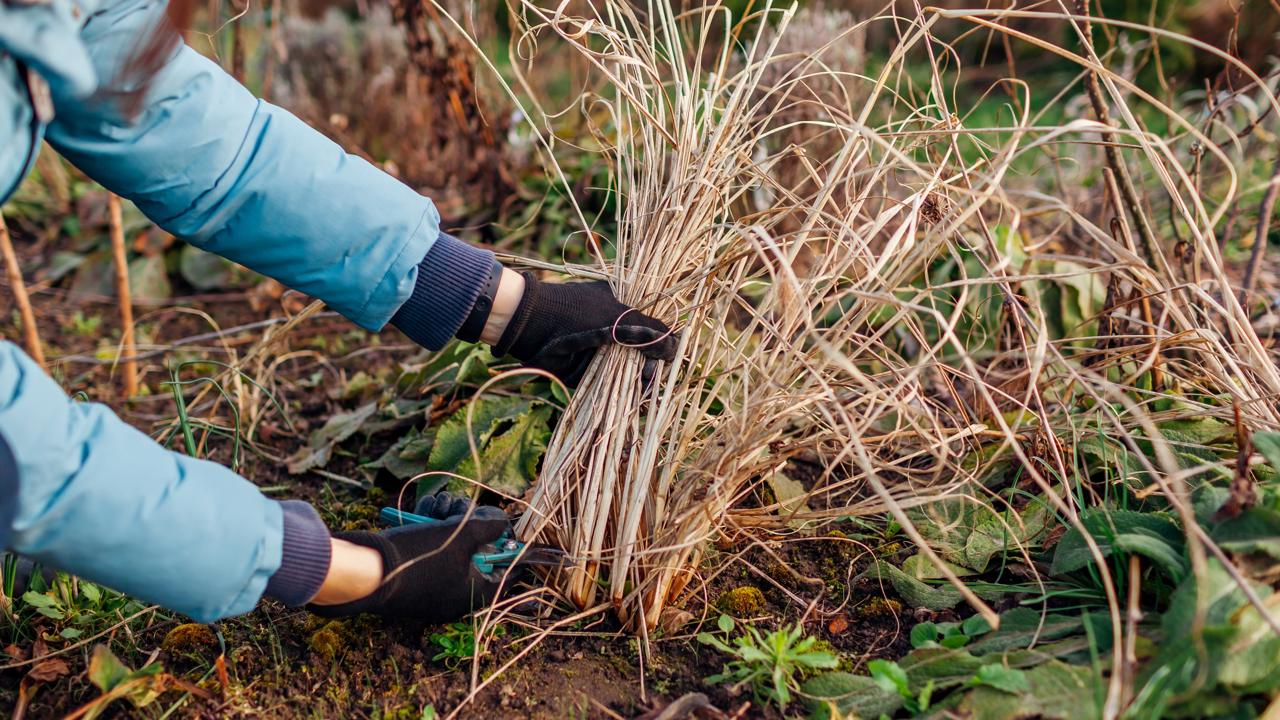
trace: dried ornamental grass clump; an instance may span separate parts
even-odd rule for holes
[[[1227,156],[1178,115],[1088,55],[1077,55],[988,19],[1009,11],[928,11],[913,19],[879,18],[898,33],[887,58],[856,73],[824,61],[832,47],[864,37],[857,22],[822,43],[786,41],[797,10],[769,5],[739,19],[718,3],[679,13],[664,2],[598,4],[577,15],[525,1],[514,7],[527,29],[513,46],[529,50],[548,37],[580,54],[603,88],[579,101],[597,123],[593,137],[612,173],[618,233],[612,247],[589,246],[620,299],[671,323],[679,336],[677,356],[643,386],[639,353],[615,346],[598,355],[557,427],[519,532],[523,538],[559,545],[576,561],[552,579],[552,586],[585,612],[611,606],[633,631],[646,633],[693,582],[708,540],[743,529],[788,533],[796,521],[823,522],[850,515],[890,512],[941,577],[994,626],[999,620],[932,550],[905,511],[943,496],[981,503],[995,464],[1013,459],[1060,516],[1078,525],[1076,502],[1055,480],[1072,473],[1061,438],[1104,435],[1134,448],[1134,437],[1156,448],[1144,474],[1191,526],[1185,473],[1138,396],[1173,403],[1163,416],[1228,415],[1237,402],[1246,427],[1276,427],[1280,377],[1230,287],[1213,232],[1237,188],[1215,204],[1200,195],[1166,141],[1145,131],[1125,104],[1124,88],[1210,150],[1203,159],[1232,170]],[[966,127],[967,110],[949,105],[960,69],[931,30],[941,20],[978,25],[1059,54],[1086,69],[1118,118],[1109,126],[1081,117],[1060,126],[1037,126],[1026,83],[1011,78],[1017,112],[1001,128]],[[1179,267],[1135,236],[1152,222],[1143,207],[1122,201],[1137,194],[1167,196],[1195,263]],[[1070,154],[1080,160],[1080,178],[1096,179],[1110,215],[1088,217],[1046,188],[1037,170]],[[819,470],[796,495],[756,509],[740,503],[759,484],[780,476],[794,457]],[[1066,237],[1089,248],[1081,257],[1054,257],[1037,246],[1039,235]],[[1141,174],[1113,170],[1116,147],[1101,152],[1097,138],[1122,138],[1129,162],[1156,168]],[[1116,619],[1121,613],[1109,574],[1102,580]],[[1188,536],[1193,565],[1204,561],[1199,537]]]
[[[829,467],[875,460],[846,445],[888,412],[932,448],[939,464],[948,462],[950,438],[966,429],[948,428],[919,397],[923,388],[906,366],[870,375],[848,361],[848,354],[869,351],[878,341],[865,334],[869,317],[889,289],[917,275],[941,248],[941,234],[920,227],[917,218],[927,199],[947,192],[943,177],[927,169],[911,189],[900,183],[901,154],[910,140],[886,141],[857,124],[874,100],[860,107],[825,105],[822,120],[796,120],[789,99],[826,70],[819,63],[776,51],[795,9],[762,11],[777,29],[754,34],[717,6],[678,18],[666,4],[651,3],[643,19],[625,4],[607,4],[607,18],[570,18],[524,4],[533,33],[550,32],[579,48],[616,90],[605,102],[616,142],[608,151],[620,197],[617,241],[605,270],[621,298],[679,328],[677,359],[660,370],[649,388],[642,387],[639,355],[622,347],[604,351],[589,370],[550,443],[540,482],[519,531],[563,547],[582,563],[565,571],[560,586],[579,608],[607,601],[637,630],[655,627],[661,609],[684,590],[707,542],[726,521],[728,510],[754,482],[780,468],[794,452],[820,453]],[[811,182],[781,186],[768,169],[796,146],[770,150],[770,132],[808,121],[827,131],[810,136],[837,149],[814,160]],[[778,199],[760,210],[740,212],[741,199],[761,189]]]

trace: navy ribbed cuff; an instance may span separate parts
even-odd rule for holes
[[[264,595],[276,599],[289,606],[301,606],[310,601],[319,590],[328,573],[331,561],[330,532],[317,512],[309,503],[297,500],[279,501],[283,514],[282,560],[280,566],[268,581]]]
[[[439,350],[453,338],[470,313],[479,295],[486,285],[495,258],[492,252],[474,247],[442,232],[418,266],[416,282],[412,294],[391,319],[390,323],[399,329],[413,341],[431,350]]]
[[[16,515],[18,500],[18,471],[16,458],[2,435],[0,435],[0,549],[6,548],[13,529],[13,522]]]

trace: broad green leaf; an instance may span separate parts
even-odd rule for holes
[[[462,358],[459,364],[454,383],[460,384],[475,383],[482,383],[489,378],[489,367],[494,363],[495,358],[486,346],[477,344],[470,346],[469,350]]]
[[[1022,670],[1007,667],[1000,664],[986,664],[981,667],[968,684],[975,685],[985,685],[1007,693],[1018,695],[1030,691],[1030,684],[1026,675]]]
[[[435,434],[434,430],[428,430],[425,434],[413,427],[379,458],[360,467],[371,475],[378,469],[384,469],[400,480],[405,480],[426,470],[427,459],[434,443]]]
[[[414,400],[402,398],[397,398],[391,402],[381,406],[375,416],[366,421],[360,428],[359,432],[364,435],[370,436],[415,423],[422,418],[432,405],[430,400]],[[434,435],[434,427],[427,430]]]
[[[478,480],[488,487],[518,498],[536,478],[537,466],[546,448],[550,435],[549,421],[552,409],[546,405],[525,412],[515,419],[513,425],[507,430],[489,440],[481,453],[478,468],[471,457],[466,458],[458,465],[458,473]]]
[[[909,685],[909,679],[905,670],[895,662],[882,659],[876,659],[868,663],[867,668],[872,678],[882,689],[892,692],[896,692],[904,697],[912,696]]]
[[[992,558],[1007,552],[1016,552],[1018,547],[1035,546],[1035,541],[1044,535],[1053,515],[1042,500],[1036,499],[1020,513],[1012,509],[998,513],[986,505],[960,500],[936,502],[910,513],[918,529],[946,562],[977,572],[985,571]],[[938,576],[937,568],[930,563],[917,560],[903,567],[904,571],[921,579]],[[973,574],[967,570],[958,575]]]
[[[991,631],[991,627],[987,620],[981,615],[975,614],[965,619],[961,624],[961,628],[964,634],[970,637],[975,637],[982,635]]]
[[[1189,570],[1180,550],[1176,550],[1162,539],[1135,533],[1127,533],[1116,536],[1112,542],[1112,548],[1123,553],[1141,555],[1156,562],[1170,577],[1175,583],[1180,582]]]
[[[913,607],[921,607],[932,610],[943,610],[955,607],[963,599],[959,592],[949,585],[934,587],[926,584],[912,577],[885,561],[878,561],[868,570],[871,577],[889,581],[894,590]]]
[[[957,590],[949,584],[929,585],[908,575],[898,568],[885,561],[877,561],[866,571],[869,577],[887,580],[896,592],[913,607],[921,607],[932,610],[943,610],[953,608],[964,599]],[[972,588],[979,597],[990,600],[1004,595],[1006,591],[1000,586],[988,585],[983,587]]]
[[[908,575],[918,580],[935,580],[944,578],[945,576],[935,563],[930,560],[921,553],[917,553],[907,558],[903,563],[901,570]],[[958,577],[964,577],[974,575],[975,571],[971,569],[945,560],[941,561]]]
[[[1015,694],[985,685],[976,687],[967,693],[954,709],[959,716],[975,720],[1020,720],[1024,718],[1037,717],[1052,720],[1089,720],[1100,717],[1097,698],[1106,694],[1098,692],[1100,680],[1090,668],[1067,665],[1055,659],[1023,673],[1028,689]]]
[[[129,677],[131,670],[116,657],[105,644],[98,644],[94,648],[89,664],[87,674],[90,681],[104,693],[109,692]]]
[[[941,689],[964,683],[972,677],[984,663],[966,650],[937,647],[927,647],[915,650],[898,662],[909,677],[911,691],[918,692],[931,682]]]
[[[1175,590],[1161,621],[1162,635],[1158,656],[1143,669],[1142,683],[1163,668],[1173,670],[1165,691],[1174,694],[1200,688],[1211,688],[1218,684],[1219,676],[1229,664],[1229,648],[1240,636],[1237,613],[1249,601],[1217,559],[1209,558],[1202,578],[1191,573]],[[1265,597],[1271,593],[1269,588],[1255,583],[1254,589]],[[1237,678],[1247,674],[1236,668]],[[1202,621],[1197,623],[1197,614]]]
[[[1203,625],[1207,627],[1216,626],[1231,626],[1234,612],[1246,603],[1247,599],[1231,577],[1216,558],[1210,558],[1207,563],[1202,583],[1194,574],[1188,576],[1174,592],[1162,620],[1164,645],[1183,642],[1190,644],[1192,639],[1190,634],[1195,624],[1196,609],[1198,605],[1204,609]],[[1254,585],[1259,590],[1266,586]]]
[[[550,382],[550,391],[552,396],[562,407],[566,407],[570,403],[570,398],[564,387],[560,383],[554,382]]]
[[[1036,500],[1019,514],[1012,510],[1001,513],[999,517],[979,523],[965,541],[965,565],[979,572],[985,571],[992,558],[1005,553],[1016,553],[1019,548],[1032,545],[1034,541],[1044,535],[1052,518],[1052,514],[1044,502]]]
[[[432,470],[457,472],[460,464],[472,454],[467,432],[468,407],[464,407],[452,415],[437,431],[435,442],[428,459],[428,468]],[[495,425],[515,419],[530,409],[533,402],[523,397],[484,397],[473,401],[474,407],[471,411],[471,437],[475,440],[477,448],[482,448]]]
[[[90,602],[96,604],[101,600],[101,592],[97,586],[89,582],[81,580],[78,585],[81,594]]]
[[[1163,541],[1171,552],[1180,556],[1184,540],[1181,530],[1173,521],[1160,514],[1105,508],[1091,508],[1080,513],[1080,521],[1098,545],[1104,558],[1112,552],[1112,544],[1118,535],[1141,535]],[[1095,560],[1083,536],[1077,528],[1071,527],[1057,543],[1050,574],[1057,575],[1081,569]]]
[[[1247,509],[1237,517],[1218,523],[1210,532],[1212,539],[1224,549],[1239,553],[1264,553],[1276,560],[1280,560],[1280,513],[1270,508],[1257,506]]]
[[[58,602],[51,596],[33,591],[27,591],[21,596],[24,602],[36,608],[53,608]]]
[[[919,648],[931,642],[936,642],[938,638],[938,630],[936,624],[930,621],[926,621],[920,623],[913,627],[910,633],[910,641],[913,648]]]
[[[892,716],[903,704],[904,698],[896,691],[887,691],[871,678],[843,672],[832,672],[819,675],[805,682],[800,688],[813,713],[812,718],[828,718],[827,704],[834,706],[840,714],[866,718],[875,718],[884,715]]]
[[[720,630],[725,633],[731,632],[735,626],[735,622],[732,617],[726,614],[721,614],[717,621],[717,625]]]
[[[1082,439],[1076,443],[1076,449],[1085,461],[1086,470],[1091,473],[1096,473],[1121,480],[1135,480],[1141,482],[1147,477],[1147,471],[1138,458],[1130,449],[1104,437],[1095,436]]]
[[[432,355],[423,363],[406,366],[396,381],[396,390],[402,394],[418,394],[428,387],[452,383],[461,360],[474,349],[474,345],[458,341],[454,341]]]
[[[144,305],[154,305],[163,303],[171,297],[172,291],[163,255],[137,257],[128,263],[128,271],[131,295],[135,304]]]
[[[1079,617],[1051,614],[1046,616],[1031,608],[1015,608],[1001,614],[999,630],[975,641],[970,647],[970,651],[978,655],[1031,647],[1033,642],[1040,643],[1083,632],[1083,623]]]
[[[225,289],[232,285],[235,274],[235,265],[221,256],[200,249],[191,245],[184,245],[179,254],[179,272],[186,282],[201,291]]]
[[[1257,432],[1252,434],[1250,441],[1255,449],[1263,456],[1273,469],[1280,471],[1280,432]]]

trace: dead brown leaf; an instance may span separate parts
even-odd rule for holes
[[[66,662],[60,658],[55,657],[42,660],[36,663],[27,673],[27,677],[35,682],[50,683],[69,674],[70,669]]]
[[[838,614],[828,623],[828,631],[833,634],[838,635],[842,634],[848,630],[849,624],[847,617],[843,614]]]
[[[24,661],[28,658],[27,652],[15,644],[10,644],[4,648],[4,653],[9,656],[14,660],[19,662]]]

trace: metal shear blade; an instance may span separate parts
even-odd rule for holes
[[[573,564],[564,550],[548,545],[539,544],[526,547],[525,551],[514,561],[517,566],[535,566],[560,567]]]

